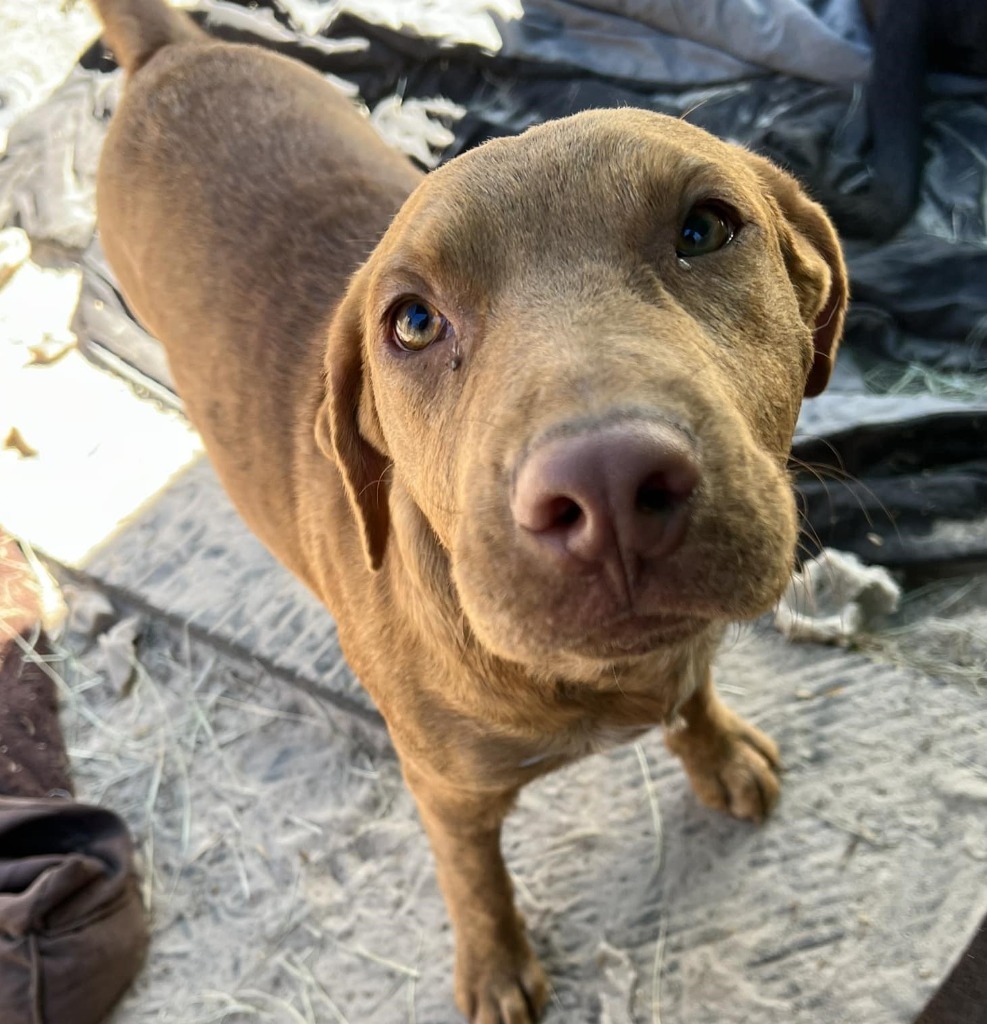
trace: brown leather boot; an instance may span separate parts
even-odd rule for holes
[[[0,529],[0,1017],[5,1024],[99,1024],[139,971],[147,945],[147,930],[133,866],[133,848],[125,823],[111,811],[74,802],[66,752],[58,720],[57,691],[43,660],[52,653],[40,624],[40,591],[16,543]]]

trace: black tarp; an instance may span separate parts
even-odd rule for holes
[[[813,186],[836,191],[858,188],[865,179],[867,32],[852,0],[750,0],[693,5],[615,0],[525,0],[523,18],[498,22],[502,44],[498,51],[395,24],[393,5],[364,5],[359,16],[342,5],[286,0],[241,3],[203,0],[197,14],[216,35],[276,48],[351,84],[371,110],[398,95],[402,101],[445,97],[466,111],[452,126],[455,139],[435,157],[444,161],[492,136],[515,133],[534,123],[593,107],[632,105],[682,116],[714,133],[780,159]],[[847,244],[853,296],[844,349],[829,391],[804,405],[792,461],[807,520],[806,544],[828,543],[895,567],[987,560],[987,106],[983,82],[936,79],[925,113],[926,159],[922,201],[910,225],[888,244]],[[129,318],[93,236],[92,180],[101,140],[121,83],[112,62],[97,43],[55,96],[11,131],[7,154],[0,162],[0,223],[20,223],[34,239],[67,248],[83,264],[84,284],[75,325],[85,352],[133,377],[170,384],[159,347]],[[315,23],[319,33],[305,36],[296,26]],[[389,10],[388,19],[364,13],[376,7]]]

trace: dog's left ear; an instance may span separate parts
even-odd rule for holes
[[[354,276],[330,326],[325,363],[325,396],[319,408],[315,426],[316,441],[323,454],[335,463],[342,477],[351,508],[359,526],[365,558],[371,571],[378,571],[383,561],[390,524],[388,500],[390,461],[384,453],[386,449],[365,364],[364,341],[364,306],[367,272],[365,267]]]
[[[849,293],[847,274],[838,237],[829,218],[821,206],[808,198],[794,178],[764,158],[749,154],[755,171],[777,202],[784,217],[781,236],[784,257],[796,293],[803,318],[812,328],[815,353],[805,386],[805,396],[813,397],[821,393],[828,383],[842,334]]]

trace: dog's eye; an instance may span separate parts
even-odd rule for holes
[[[393,319],[393,332],[396,343],[403,349],[410,351],[421,351],[440,338],[447,328],[447,321],[434,307],[420,299],[411,299],[403,302],[396,308]]]
[[[680,230],[676,246],[677,255],[684,258],[704,255],[721,249],[731,241],[736,231],[736,225],[723,208],[709,203],[702,203],[695,206],[689,211]]]

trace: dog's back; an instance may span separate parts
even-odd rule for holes
[[[128,85],[107,136],[97,182],[101,242],[129,304],[149,330],[165,345],[186,410],[205,439],[224,484],[252,528],[301,576],[307,573],[293,527],[296,511],[289,481],[299,451],[308,452],[323,476],[334,476],[311,436],[321,385],[327,325],[354,269],[365,259],[420,176],[407,161],[388,148],[346,99],[306,67],[260,49],[213,42],[184,15],[156,0],[98,0],[110,43],[129,75]],[[216,400],[224,392],[242,396],[239,402]]]

